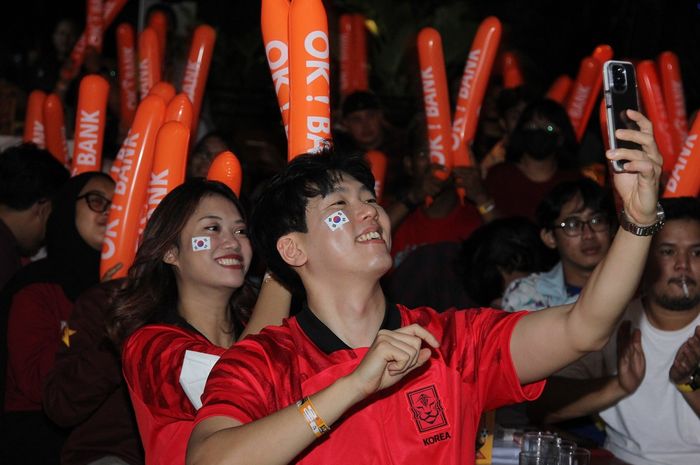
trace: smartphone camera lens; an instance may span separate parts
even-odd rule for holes
[[[627,89],[627,84],[626,71],[622,65],[614,65],[612,68],[613,85],[613,89],[618,92],[623,92]]]

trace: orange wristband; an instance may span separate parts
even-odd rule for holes
[[[305,397],[297,402],[297,407],[299,411],[304,417],[312,431],[317,438],[330,431],[330,428],[318,414],[309,397]]]

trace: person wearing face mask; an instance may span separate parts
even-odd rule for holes
[[[56,351],[61,343],[69,344],[72,332],[67,322],[79,295],[99,282],[100,251],[106,230],[107,214],[114,191],[114,181],[103,173],[89,172],[69,179],[53,200],[53,209],[48,219],[46,239],[47,257],[24,268],[8,283],[9,295],[9,313],[7,337],[7,369],[3,424],[5,430],[3,437],[7,442],[5,464],[59,463],[59,453],[65,434],[46,417],[42,409],[41,390],[47,374],[54,362]]]
[[[292,294],[265,304],[262,312],[255,307],[253,290],[246,277],[253,256],[244,210],[236,195],[224,184],[195,177],[174,189],[159,204],[148,223],[125,285],[116,294],[108,332],[113,341],[122,348],[123,372],[135,412],[147,464],[184,464],[186,447],[209,371],[221,354],[237,340],[268,325],[279,324],[288,314]],[[257,302],[263,301],[268,286],[275,281],[266,276]]]
[[[543,99],[529,104],[523,112],[511,136],[506,152],[506,162],[491,167],[485,180],[486,189],[493,198],[501,216],[526,216],[534,221],[536,207],[548,192],[560,182],[578,179],[580,175],[576,168],[576,142],[574,133],[567,114],[562,106],[551,100]]]

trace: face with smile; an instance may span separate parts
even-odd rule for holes
[[[192,284],[215,288],[227,288],[236,289],[242,286],[252,258],[252,250],[245,221],[236,206],[229,200],[219,195],[210,195],[203,198],[186,223],[180,234],[178,247],[174,247],[165,254],[164,261],[174,266],[180,284]],[[194,242],[199,243],[199,247],[193,247],[193,238],[197,238]],[[209,246],[201,247],[207,241]]]
[[[611,234],[608,218],[601,212],[597,212],[585,206],[581,194],[577,193],[574,197],[563,205],[554,225],[554,229],[543,234],[544,243],[551,248],[556,248],[565,267],[573,268],[583,271],[592,271],[607,253],[611,240]],[[561,224],[568,224],[568,227],[561,227]],[[592,219],[595,225],[590,224]]]
[[[383,208],[377,204],[374,194],[361,183],[349,175],[345,175],[333,191],[324,197],[318,196],[309,200],[306,213],[307,233],[291,233],[299,240],[305,256],[304,263],[309,271],[321,275],[342,277],[350,273],[362,276],[367,273],[380,277],[390,269],[393,262],[389,253],[391,246],[391,238],[389,218]],[[334,218],[340,210],[349,221],[336,228],[328,227],[327,218]]]
[[[114,182],[107,178],[101,176],[90,179],[83,188],[78,197],[76,205],[76,228],[83,239],[89,246],[96,250],[101,250],[103,240],[105,235],[109,209],[114,192],[115,187]]]
[[[664,228],[655,235],[650,252],[644,279],[644,289],[647,296],[661,307],[670,310],[681,311],[694,309],[700,302],[700,222],[686,219],[670,220],[665,224]],[[687,297],[682,286],[684,281],[688,291]]]

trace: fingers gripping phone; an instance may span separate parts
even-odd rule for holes
[[[603,71],[604,95],[607,113],[607,128],[611,149],[620,148],[625,148],[637,150],[641,149],[639,144],[615,138],[615,129],[630,129],[639,130],[638,125],[628,117],[626,111],[630,109],[639,111],[639,102],[637,80],[634,65],[629,62],[613,60],[604,62]],[[629,160],[612,160],[613,169],[618,172],[624,171],[624,166]]]

